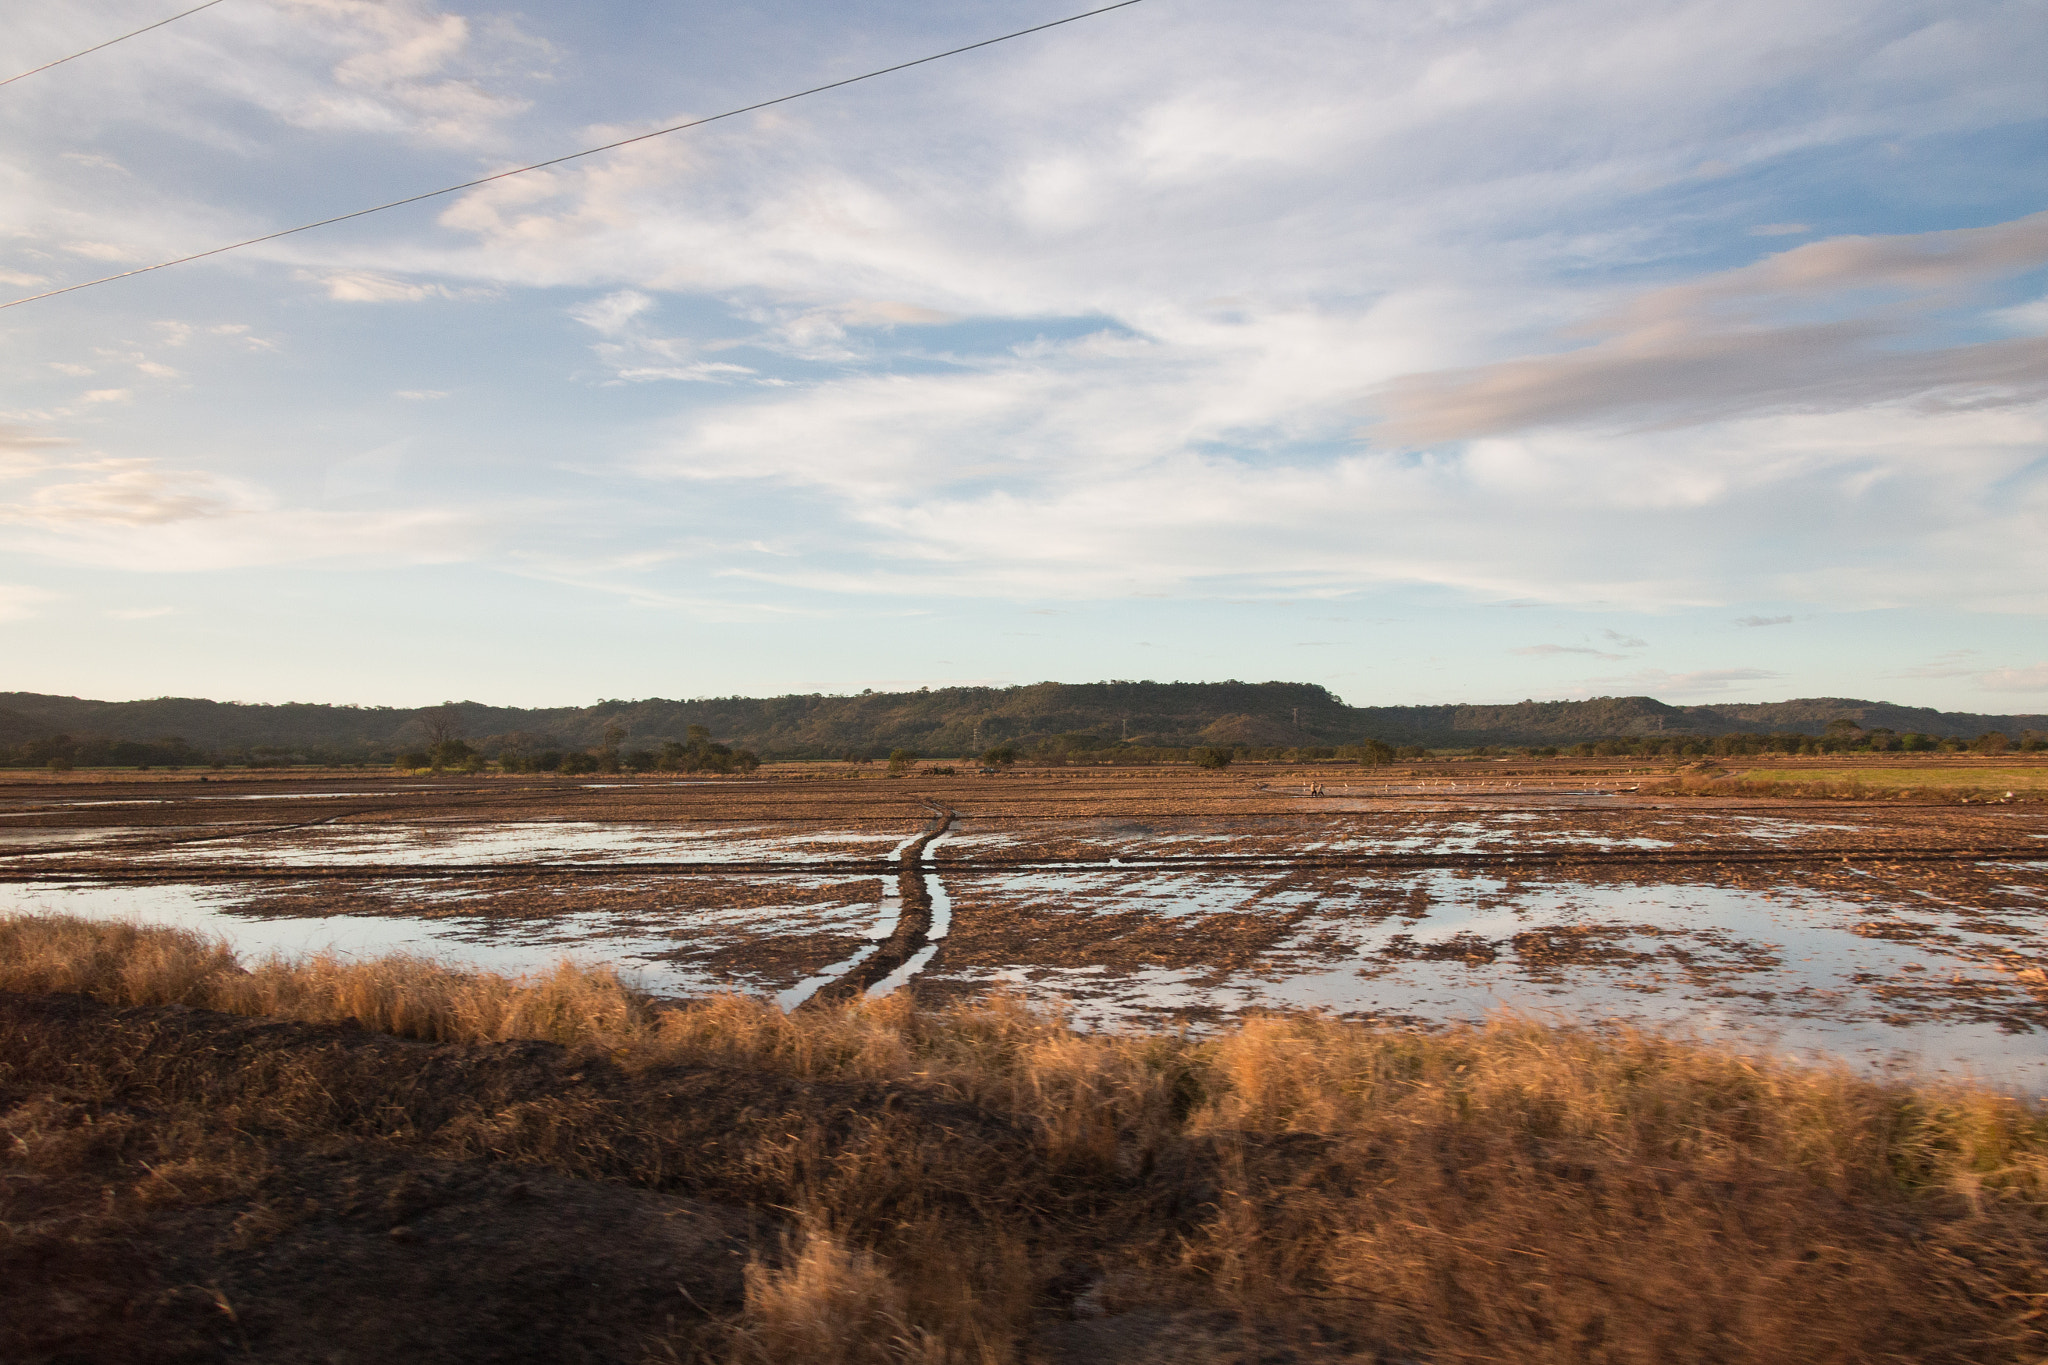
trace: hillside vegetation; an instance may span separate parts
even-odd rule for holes
[[[0,744],[19,753],[60,735],[101,742],[94,763],[193,762],[201,751],[245,758],[298,755],[344,761],[381,760],[431,742],[435,723],[490,752],[588,748],[623,737],[634,748],[684,741],[695,725],[722,742],[769,758],[881,757],[898,748],[928,757],[965,757],[997,745],[1187,747],[1213,745],[1267,748],[1355,746],[1373,741],[1399,746],[1561,745],[1619,737],[1717,736],[1734,732],[1786,732],[1817,735],[1846,720],[1863,729],[1969,740],[1995,730],[2016,742],[2029,732],[2048,732],[2048,716],[1947,713],[1858,700],[1826,698],[1759,704],[1678,707],[1645,696],[1490,706],[1351,706],[1317,685],[1282,682],[1165,683],[1114,681],[833,696],[612,700],[578,708],[512,708],[467,701],[417,709],[309,704],[260,705],[177,698],[114,703],[28,693],[0,693]]]

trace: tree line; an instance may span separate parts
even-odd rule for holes
[[[426,742],[399,750],[343,751],[263,745],[205,751],[174,735],[147,741],[58,735],[0,747],[0,765],[15,768],[130,768],[342,766],[385,764],[408,770],[584,775],[621,773],[748,774],[763,761],[754,751],[714,741],[707,726],[690,725],[683,741],[665,740],[651,747],[625,747],[626,728],[610,723],[598,745],[575,747],[548,735],[515,732],[470,743],[447,716],[426,716]],[[1887,753],[2033,753],[2048,748],[2048,733],[2025,729],[2015,736],[1991,730],[1969,740],[1863,727],[1838,719],[1823,734],[1735,732],[1716,736],[1624,736],[1560,745],[1483,745],[1459,749],[1390,744],[1377,739],[1337,746],[1153,746],[1122,743],[1085,733],[1058,734],[1031,744],[1003,742],[980,753],[983,766],[1000,767],[1023,761],[1046,766],[1189,764],[1214,769],[1236,762],[1349,762],[1370,766],[1457,756],[1678,758]],[[887,758],[891,773],[905,774],[920,756],[912,750],[847,748],[836,757],[859,765]]]

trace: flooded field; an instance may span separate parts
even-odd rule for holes
[[[1002,986],[1063,1004],[1086,1023],[1211,1025],[1261,1007],[1307,1008],[1428,1027],[1511,1007],[1555,1018],[1671,1027],[1766,1048],[2048,1092],[2048,819],[2042,806],[1688,799],[1657,795],[1632,773],[1467,777],[1409,770],[1370,783],[1355,770],[1040,770],[993,777],[858,777],[823,767],[740,780],[363,779],[29,783],[0,787],[0,908],[131,918],[220,932],[246,953],[418,953],[517,974],[569,957],[614,963],[650,991],[678,995],[733,988],[797,1006],[906,988],[935,1003]]]

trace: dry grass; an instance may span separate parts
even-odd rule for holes
[[[1702,762],[1696,770],[1673,777],[1644,779],[1643,789],[1669,795],[1788,798],[1867,801],[1903,801],[1918,804],[1948,804],[2039,801],[2048,797],[2048,765],[1996,766],[1965,760],[1939,764],[1913,763],[1882,758],[1841,766],[1747,766],[1740,759]]]
[[[747,1266],[744,1317],[731,1333],[735,1359],[767,1365],[798,1361],[827,1365],[913,1365],[945,1362],[949,1354],[935,1335],[910,1323],[908,1297],[874,1254],[851,1246],[825,1228],[802,1227],[786,1242],[776,1263],[757,1258]]]
[[[1085,1034],[1007,997],[931,1012],[900,999],[794,1015],[736,996],[659,1009],[605,973],[566,966],[534,981],[455,973],[415,960],[239,964],[219,946],[180,932],[22,916],[0,921],[0,990],[81,992],[120,1005],[174,1004],[361,1026],[449,1044],[540,1038],[610,1061],[627,1080],[699,1067],[761,1087],[825,1087],[818,1111],[842,1116],[799,1129],[766,1100],[711,1161],[629,1107],[564,1095],[474,1115],[442,1129],[467,1152],[773,1204],[796,1211],[788,1242],[754,1264],[724,1351],[733,1360],[863,1362],[1011,1361],[1030,1328],[1083,1294],[1112,1312],[1223,1311],[1240,1326],[1435,1362],[2039,1361],[2048,1354],[2048,1118],[2040,1104],[1981,1089],[1885,1083],[1652,1035],[1557,1028],[1514,1018],[1428,1035],[1311,1016],[1263,1017],[1217,1037]]]

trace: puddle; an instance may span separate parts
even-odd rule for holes
[[[896,990],[925,968],[939,950],[939,944],[931,943],[920,949],[900,966],[869,987],[865,993],[867,999],[881,999]]]
[[[1869,1068],[1977,1078],[2048,1094],[2048,987],[2031,987],[2033,966],[2048,966],[2048,861],[1878,870],[1865,865],[1744,873],[1697,868],[1645,874],[1441,868],[1370,872],[1273,867],[1135,868],[1119,862],[1169,853],[1266,857],[1337,850],[1452,853],[1547,848],[1773,848],[1906,838],[1911,828],[1878,811],[1862,823],[1721,811],[1562,814],[1542,809],[1356,814],[1322,808],[1281,817],[1062,818],[1026,826],[957,825],[927,842],[917,869],[931,898],[930,939],[867,993],[882,996],[922,973],[938,993],[1006,984],[1070,999],[1077,1019],[1094,1027],[1187,1020],[1206,1028],[1250,1008],[1296,1007],[1423,1023],[1474,1020],[1504,1006],[1554,1018],[1673,1026],[1763,1050],[1837,1056]],[[408,870],[388,880],[312,886],[20,884],[0,894],[10,908],[175,924],[226,937],[246,955],[408,952],[513,975],[545,970],[561,960],[614,964],[641,988],[669,996],[748,988],[791,1008],[870,960],[901,923],[897,877],[815,877],[806,865],[827,857],[900,858],[923,833],[835,812],[812,826],[761,823],[758,808],[725,806],[703,824],[570,820],[322,825],[262,839],[134,849],[139,863],[170,868],[219,860],[278,867],[391,864]],[[596,867],[637,861],[768,862],[765,877],[598,875],[467,884],[430,880],[441,865],[518,862]],[[112,838],[164,828],[115,825],[87,830],[5,829],[0,850],[49,844],[54,860],[129,856]],[[1050,865],[976,873],[961,864],[997,852]]]
[[[226,844],[152,851],[152,862],[242,862],[284,867],[383,864],[424,867],[508,862],[710,861],[715,862],[787,861],[794,867],[822,856],[873,857],[875,845],[898,837],[892,833],[841,830],[794,833],[749,824],[705,829],[646,823],[625,825],[594,822],[544,821],[480,826],[391,825],[331,826],[295,831],[290,841],[253,841],[242,848]]]
[[[1023,984],[1034,993],[1068,993],[1077,1018],[1098,1027],[1156,1022],[1188,1013],[1202,1019],[1258,1008],[1317,1008],[1355,1016],[1472,1022],[1504,1006],[1559,1018],[1673,1025],[1807,1055],[1820,1050],[1878,1069],[1979,1077],[1999,1085],[2048,1094],[2048,1011],[2015,974],[2015,966],[2040,961],[2040,911],[2006,905],[1989,921],[1984,907],[1955,905],[1896,889],[1880,902],[1801,888],[1528,881],[1445,868],[1334,884],[1287,886],[1281,878],[1232,872],[1128,878],[1102,868],[971,877],[956,890],[968,925],[1014,908],[1094,920],[1137,913],[1144,922],[1183,922],[1186,959],[1161,965],[1074,963],[961,971],[940,964],[936,979],[984,984]],[[1273,916],[1279,931],[1247,964],[1203,945],[1201,921],[1212,916]],[[1107,933],[1137,932],[1125,918]],[[1863,934],[1874,922],[1889,936]]]
[[[819,973],[776,995],[776,1004],[786,1012],[793,1010],[807,1001],[828,983],[844,975],[879,950],[879,944],[872,943],[864,946],[851,956],[824,969]]]
[[[326,951],[345,958],[368,958],[403,953],[514,976],[543,972],[566,959],[588,966],[611,964],[634,987],[664,995],[696,994],[727,988],[727,983],[684,965],[658,959],[679,947],[674,936],[619,931],[617,916],[602,913],[565,915],[543,920],[469,918],[428,920],[404,916],[273,917],[234,913],[242,891],[191,885],[110,886],[56,886],[19,887],[9,898],[11,911],[49,913],[178,927],[225,939],[246,961],[270,956],[301,957]]]

